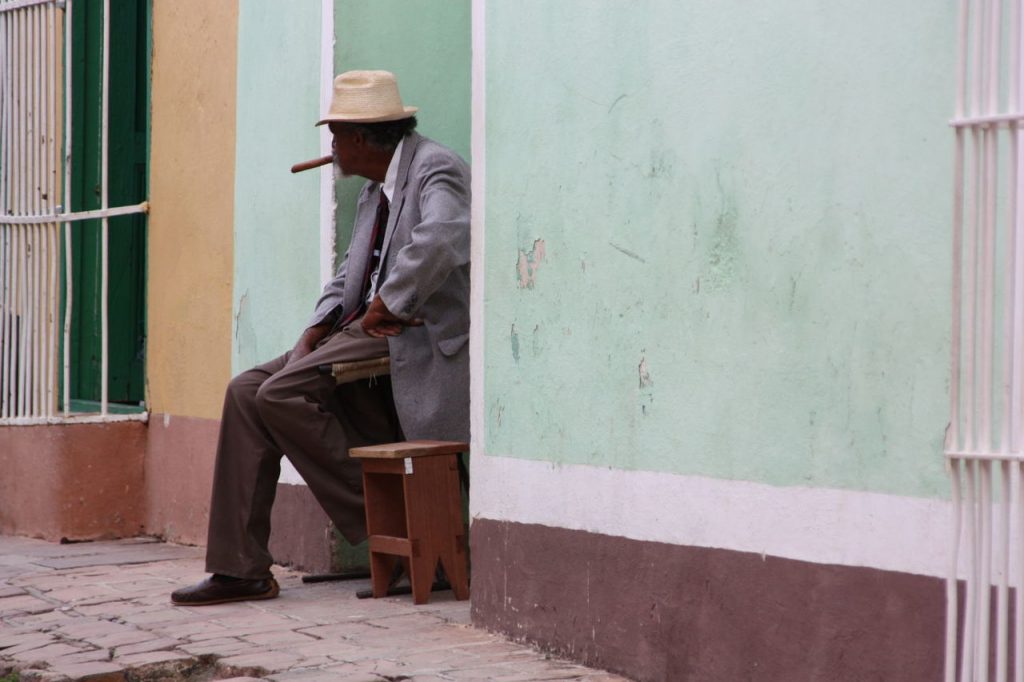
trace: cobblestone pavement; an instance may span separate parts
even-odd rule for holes
[[[144,539],[62,545],[30,539],[0,536],[0,680],[91,680],[95,682],[149,680],[240,680],[320,681],[555,680],[613,681],[626,679],[556,659],[469,626],[469,602],[454,602],[450,592],[435,593],[427,606],[413,606],[410,596],[359,600],[354,593],[369,586],[367,580],[303,585],[300,573],[276,566],[275,573],[282,587],[281,596],[273,600],[192,608],[171,606],[170,590],[203,578],[202,550]]]

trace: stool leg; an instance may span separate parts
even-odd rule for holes
[[[371,578],[373,597],[378,598],[385,597],[386,595],[394,568],[398,561],[398,557],[375,552],[371,552],[370,556],[371,570]]]
[[[436,555],[428,556],[413,557],[410,561],[410,581],[412,589],[414,604],[419,605],[428,603],[431,593],[438,559]]]
[[[449,545],[441,559],[445,572],[448,577],[454,595],[456,600],[464,600],[469,598],[469,591],[467,569],[467,558],[464,547],[465,543],[465,535],[459,535]]]

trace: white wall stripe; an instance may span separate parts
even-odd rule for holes
[[[950,510],[948,501],[837,489],[769,486],[764,484],[642,471],[630,471],[481,455],[480,447],[473,454],[472,518],[551,526],[653,542],[741,551],[818,563],[868,567],[933,576],[946,576],[949,564]]]
[[[485,0],[472,0],[471,32],[472,58],[471,77],[472,122],[471,127],[472,202],[471,209],[471,252],[470,337],[469,342],[470,364],[470,405],[471,451],[482,453],[485,418],[484,389],[484,301],[485,241],[484,216],[486,177],[485,151],[486,145]],[[486,469],[478,470],[478,457],[471,457],[471,481],[487,475]],[[475,491],[470,497],[471,511],[478,497]]]

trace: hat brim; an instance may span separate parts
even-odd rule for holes
[[[411,117],[418,111],[418,107],[409,106],[405,106],[403,111],[382,116],[378,116],[362,114],[346,114],[342,113],[334,114],[330,114],[316,123],[317,126],[332,122],[368,123],[387,122],[400,120]]]

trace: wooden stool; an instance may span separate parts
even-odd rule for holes
[[[469,450],[468,443],[442,441],[411,441],[350,449],[351,456],[362,460],[363,476],[373,594],[374,598],[386,596],[389,580],[397,561],[406,562],[415,605],[428,602],[438,562],[442,564],[457,600],[466,600],[469,595],[465,533],[463,524],[458,462],[458,455]]]

